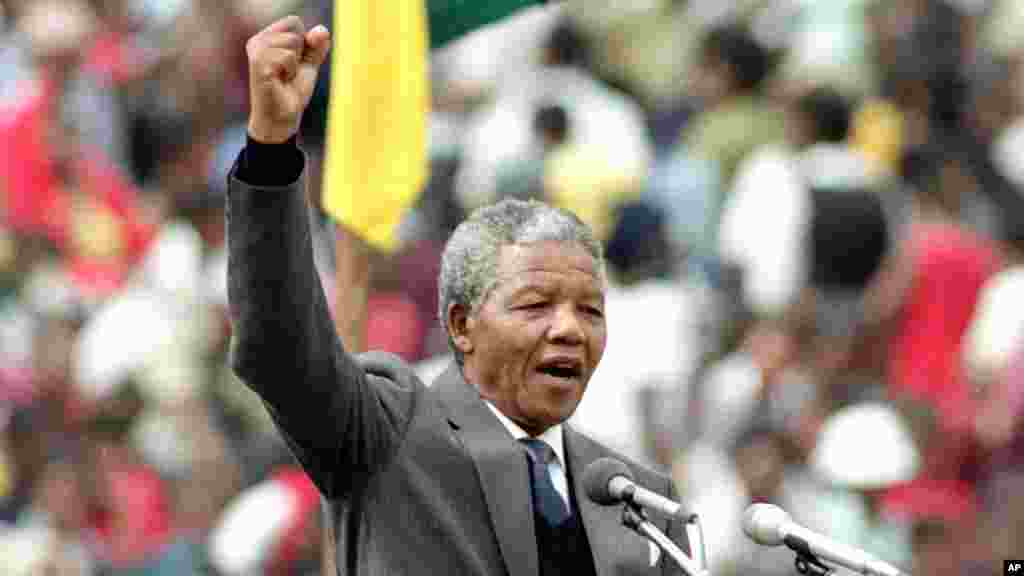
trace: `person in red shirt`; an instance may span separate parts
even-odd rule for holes
[[[119,286],[131,265],[141,257],[154,233],[154,227],[145,221],[137,200],[138,192],[96,145],[83,139],[76,116],[88,111],[73,109],[71,94],[73,79],[82,72],[81,47],[95,40],[95,17],[86,5],[76,0],[42,0],[27,5],[17,24],[31,54],[36,74],[25,81],[21,99],[0,116],[0,175],[4,225],[21,235],[45,238],[60,255],[77,286],[91,296],[108,294]]]

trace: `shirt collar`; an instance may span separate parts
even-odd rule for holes
[[[554,426],[550,427],[535,438],[545,441],[551,447],[556,455],[563,470],[566,469],[564,454],[564,433],[562,424],[557,424]],[[484,400],[485,403],[516,441],[532,437],[516,423],[506,416],[495,406],[490,401]]]

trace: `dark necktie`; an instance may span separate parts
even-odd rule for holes
[[[559,526],[571,517],[571,512],[562,497],[556,490],[552,481],[548,465],[557,458],[552,448],[545,441],[534,438],[524,438],[519,441],[527,448],[527,456],[529,464],[534,507],[551,526]]]

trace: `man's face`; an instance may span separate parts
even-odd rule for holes
[[[699,99],[704,107],[711,108],[719,104],[728,96],[729,88],[728,69],[725,64],[715,57],[708,55],[693,67],[689,87],[690,92]]]
[[[499,254],[497,284],[475,314],[454,307],[449,313],[449,324],[456,346],[464,353],[464,371],[467,379],[478,387],[483,397],[493,402],[499,410],[531,434],[536,434],[569,418],[576,408],[603,353],[606,340],[603,285],[597,263],[581,245],[569,242],[542,242],[532,244],[504,246]]]

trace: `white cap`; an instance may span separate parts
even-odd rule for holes
[[[146,255],[142,264],[143,274],[147,285],[157,290],[177,297],[194,298],[198,295],[201,283],[203,240],[194,227],[186,222],[170,222],[163,226]]]
[[[983,287],[970,325],[966,334],[963,350],[965,367],[975,382],[982,383],[992,378],[997,378],[1010,362],[1012,355],[1020,351],[1024,342],[1024,308],[1021,304],[1021,299],[1024,294],[1024,267],[1015,267],[1001,272],[989,279]]]
[[[863,403],[842,409],[828,418],[819,433],[816,445],[810,457],[811,469],[829,483],[852,489],[878,489],[909,481],[917,474],[920,464],[920,455],[909,429],[903,418],[891,406],[880,403]]]
[[[222,573],[233,576],[261,573],[268,558],[272,556],[276,543],[285,532],[291,515],[292,497],[283,485],[269,481],[257,485],[244,492],[228,505],[221,518],[210,534],[209,553],[212,564]]]
[[[321,498],[312,482],[298,469],[286,469],[275,474],[270,478],[244,491],[229,504],[210,533],[208,544],[209,559],[218,572],[230,576],[245,576],[262,573],[269,563],[282,560],[282,544],[302,531],[307,525],[310,515],[320,506]]]
[[[73,354],[73,375],[75,384],[88,399],[99,400],[109,397],[124,380],[140,373],[148,360],[170,344],[175,337],[173,326],[177,320],[172,309],[151,294],[141,291],[132,291],[119,296],[100,307],[83,327],[75,344]]]

